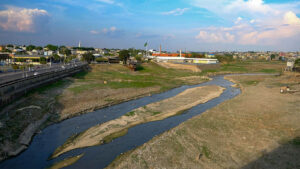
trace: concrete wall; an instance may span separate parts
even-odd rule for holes
[[[43,73],[35,76],[31,76],[29,77],[16,80],[3,84],[0,85],[0,107],[3,107],[10,103],[17,98],[18,98],[25,94],[32,89],[42,85],[47,84],[67,76],[69,76],[81,71],[86,68],[87,68],[87,64],[79,66],[62,70]]]

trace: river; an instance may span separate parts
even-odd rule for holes
[[[36,169],[49,167],[53,164],[66,158],[84,153],[84,156],[78,161],[72,165],[65,168],[76,169],[84,168],[95,169],[104,168],[108,165],[119,155],[135,148],[150,140],[154,137],[177,126],[183,122],[212,108],[223,102],[240,94],[240,89],[232,87],[233,83],[224,79],[224,76],[219,76],[213,77],[213,80],[198,85],[182,86],[163,93],[157,94],[126,102],[72,118],[50,126],[46,128],[40,133],[35,135],[28,149],[19,155],[4,161],[0,165],[0,169]],[[159,121],[151,122],[131,127],[126,135],[115,139],[111,142],[107,144],[79,149],[76,149],[66,153],[52,160],[48,160],[52,153],[71,136],[81,132],[95,125],[100,124],[119,117],[132,110],[142,106],[174,96],[187,89],[207,85],[218,85],[227,89],[219,97],[202,104],[200,104],[184,112],[183,114],[175,116]]]

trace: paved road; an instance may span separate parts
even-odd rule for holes
[[[50,66],[45,68],[35,68],[35,70],[18,72],[12,72],[8,73],[0,74],[0,85],[12,81],[28,77],[33,76],[44,73],[55,71],[57,71],[70,68],[77,66],[80,66],[84,64],[85,63],[79,62],[75,62],[77,63],[67,64],[52,64],[51,68]]]

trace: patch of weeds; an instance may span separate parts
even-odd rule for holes
[[[205,75],[209,73],[215,73],[220,71],[216,69],[208,69],[206,70],[201,70],[203,71],[199,74],[201,75]]]
[[[139,162],[138,155],[137,154],[133,154],[131,157],[134,162]]]
[[[102,87],[106,86],[102,83],[95,83],[91,84],[87,84],[78,86],[71,88],[68,89],[76,94],[80,93],[84,91],[89,90],[100,87]]]
[[[67,84],[68,81],[66,80],[60,79],[62,80],[59,80],[55,82],[49,84],[43,85],[32,90],[25,95],[25,96],[29,96],[31,94],[36,92],[41,93],[47,92],[46,91],[54,88],[58,88],[63,86]]]
[[[128,129],[123,129],[123,130],[113,133],[103,138],[103,143],[106,143],[104,144],[111,142],[113,139],[126,135],[128,131]]]
[[[136,68],[136,71],[139,71],[144,70],[144,67],[140,65],[139,64]]]
[[[179,136],[181,136],[186,134],[186,131],[182,129],[178,130],[177,129],[176,134]]]
[[[72,76],[75,78],[78,79],[84,79],[84,77],[90,72],[86,71],[83,71],[79,72]]]
[[[65,143],[61,146],[57,148],[54,152],[48,159],[49,160],[56,158],[58,153],[64,149],[66,147],[74,142],[74,140],[82,134],[84,133],[77,133],[79,134],[75,134],[69,137]]]
[[[126,113],[125,116],[134,116],[135,114],[135,112],[133,111]]]
[[[184,113],[188,113],[186,112],[190,109],[185,109],[183,110],[182,110],[176,113],[176,115],[180,115]]]
[[[243,84],[250,85],[256,85],[260,82],[259,81],[251,80],[249,81],[244,81]]]
[[[274,69],[262,69],[260,70],[259,71],[259,72],[266,73],[277,73],[278,71]]]
[[[202,145],[202,152],[205,156],[206,158],[210,159],[211,157],[211,152],[208,147],[204,145],[203,147]]]
[[[121,88],[143,88],[150,87],[158,85],[157,83],[153,82],[139,81],[135,81],[129,82],[123,81],[125,82],[113,82],[109,83],[109,87],[116,89]]]
[[[105,99],[104,100],[104,101],[109,102],[113,102],[114,100],[115,99],[107,98]]]
[[[296,137],[295,139],[291,140],[291,144],[293,145],[300,146],[300,137]]]
[[[161,112],[152,112],[152,116],[153,115],[161,114]]]
[[[79,155],[74,157],[69,157],[59,162],[55,163],[50,167],[47,169],[57,169],[66,167],[71,165],[77,162],[84,154]]]

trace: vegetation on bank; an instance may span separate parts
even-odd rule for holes
[[[221,65],[219,69],[210,69],[204,70],[200,73],[203,75],[213,74],[232,73],[281,73],[284,67],[285,67],[285,63],[278,61],[271,61],[273,62],[265,61],[233,61],[229,63],[221,63]]]
[[[299,109],[298,104],[300,97],[300,93],[288,94],[280,94],[278,84],[287,84],[297,90],[300,88],[298,74],[287,73],[281,76],[229,76],[236,82],[244,88],[242,94],[211,109],[154,138],[148,142],[135,149],[125,153],[116,158],[107,168],[195,168],[238,168],[298,168],[300,163],[299,158],[300,133],[299,122]]]
[[[138,72],[134,72],[122,65],[91,65],[93,71],[87,72],[81,72],[75,76],[75,81],[79,84],[75,86],[68,89],[72,91],[76,94],[79,94],[83,92],[88,90],[92,90],[102,88],[111,88],[115,89],[124,88],[144,88],[158,86],[160,87],[162,91],[168,90],[168,89],[185,84],[184,80],[178,80],[177,78],[189,76],[195,76],[200,74],[187,71],[180,71],[173,69],[167,69],[160,66],[154,63],[144,63]]]
[[[64,115],[61,110],[71,107],[75,107],[72,111],[76,108],[75,103],[66,104],[61,102],[62,99],[69,100],[73,102],[72,98],[77,97],[76,104],[81,104],[88,105],[89,110],[99,106],[115,104],[124,100],[147,94],[154,92],[165,91],[178,86],[203,82],[205,79],[192,82],[180,79],[183,77],[200,76],[217,73],[240,73],[263,72],[265,73],[280,72],[284,64],[280,62],[246,62],[233,62],[229,64],[222,64],[220,69],[205,70],[201,73],[195,73],[185,70],[167,69],[154,63],[143,63],[141,68],[136,72],[130,71],[127,67],[118,64],[110,65],[91,65],[91,71],[81,72],[70,78],[66,78],[45,86],[36,89],[30,92],[24,97],[17,101],[6,110],[0,114],[0,160],[6,158],[9,151],[13,151],[19,146],[18,139],[20,135],[29,125],[43,117],[47,113],[51,114],[49,120],[41,128],[46,125],[58,121],[62,116],[66,118],[78,115],[81,110],[77,110],[71,114]],[[106,90],[113,89],[112,91],[119,91],[120,89],[134,91],[138,90],[143,92],[133,94],[129,96],[122,96],[118,93],[107,93],[107,96],[91,95],[98,90]],[[103,101],[97,105],[90,100]],[[69,95],[63,95],[68,92],[73,93]],[[255,82],[245,82],[251,85]],[[154,90],[146,90],[152,88]],[[115,99],[120,97],[123,99]],[[129,113],[129,116],[134,115]]]

